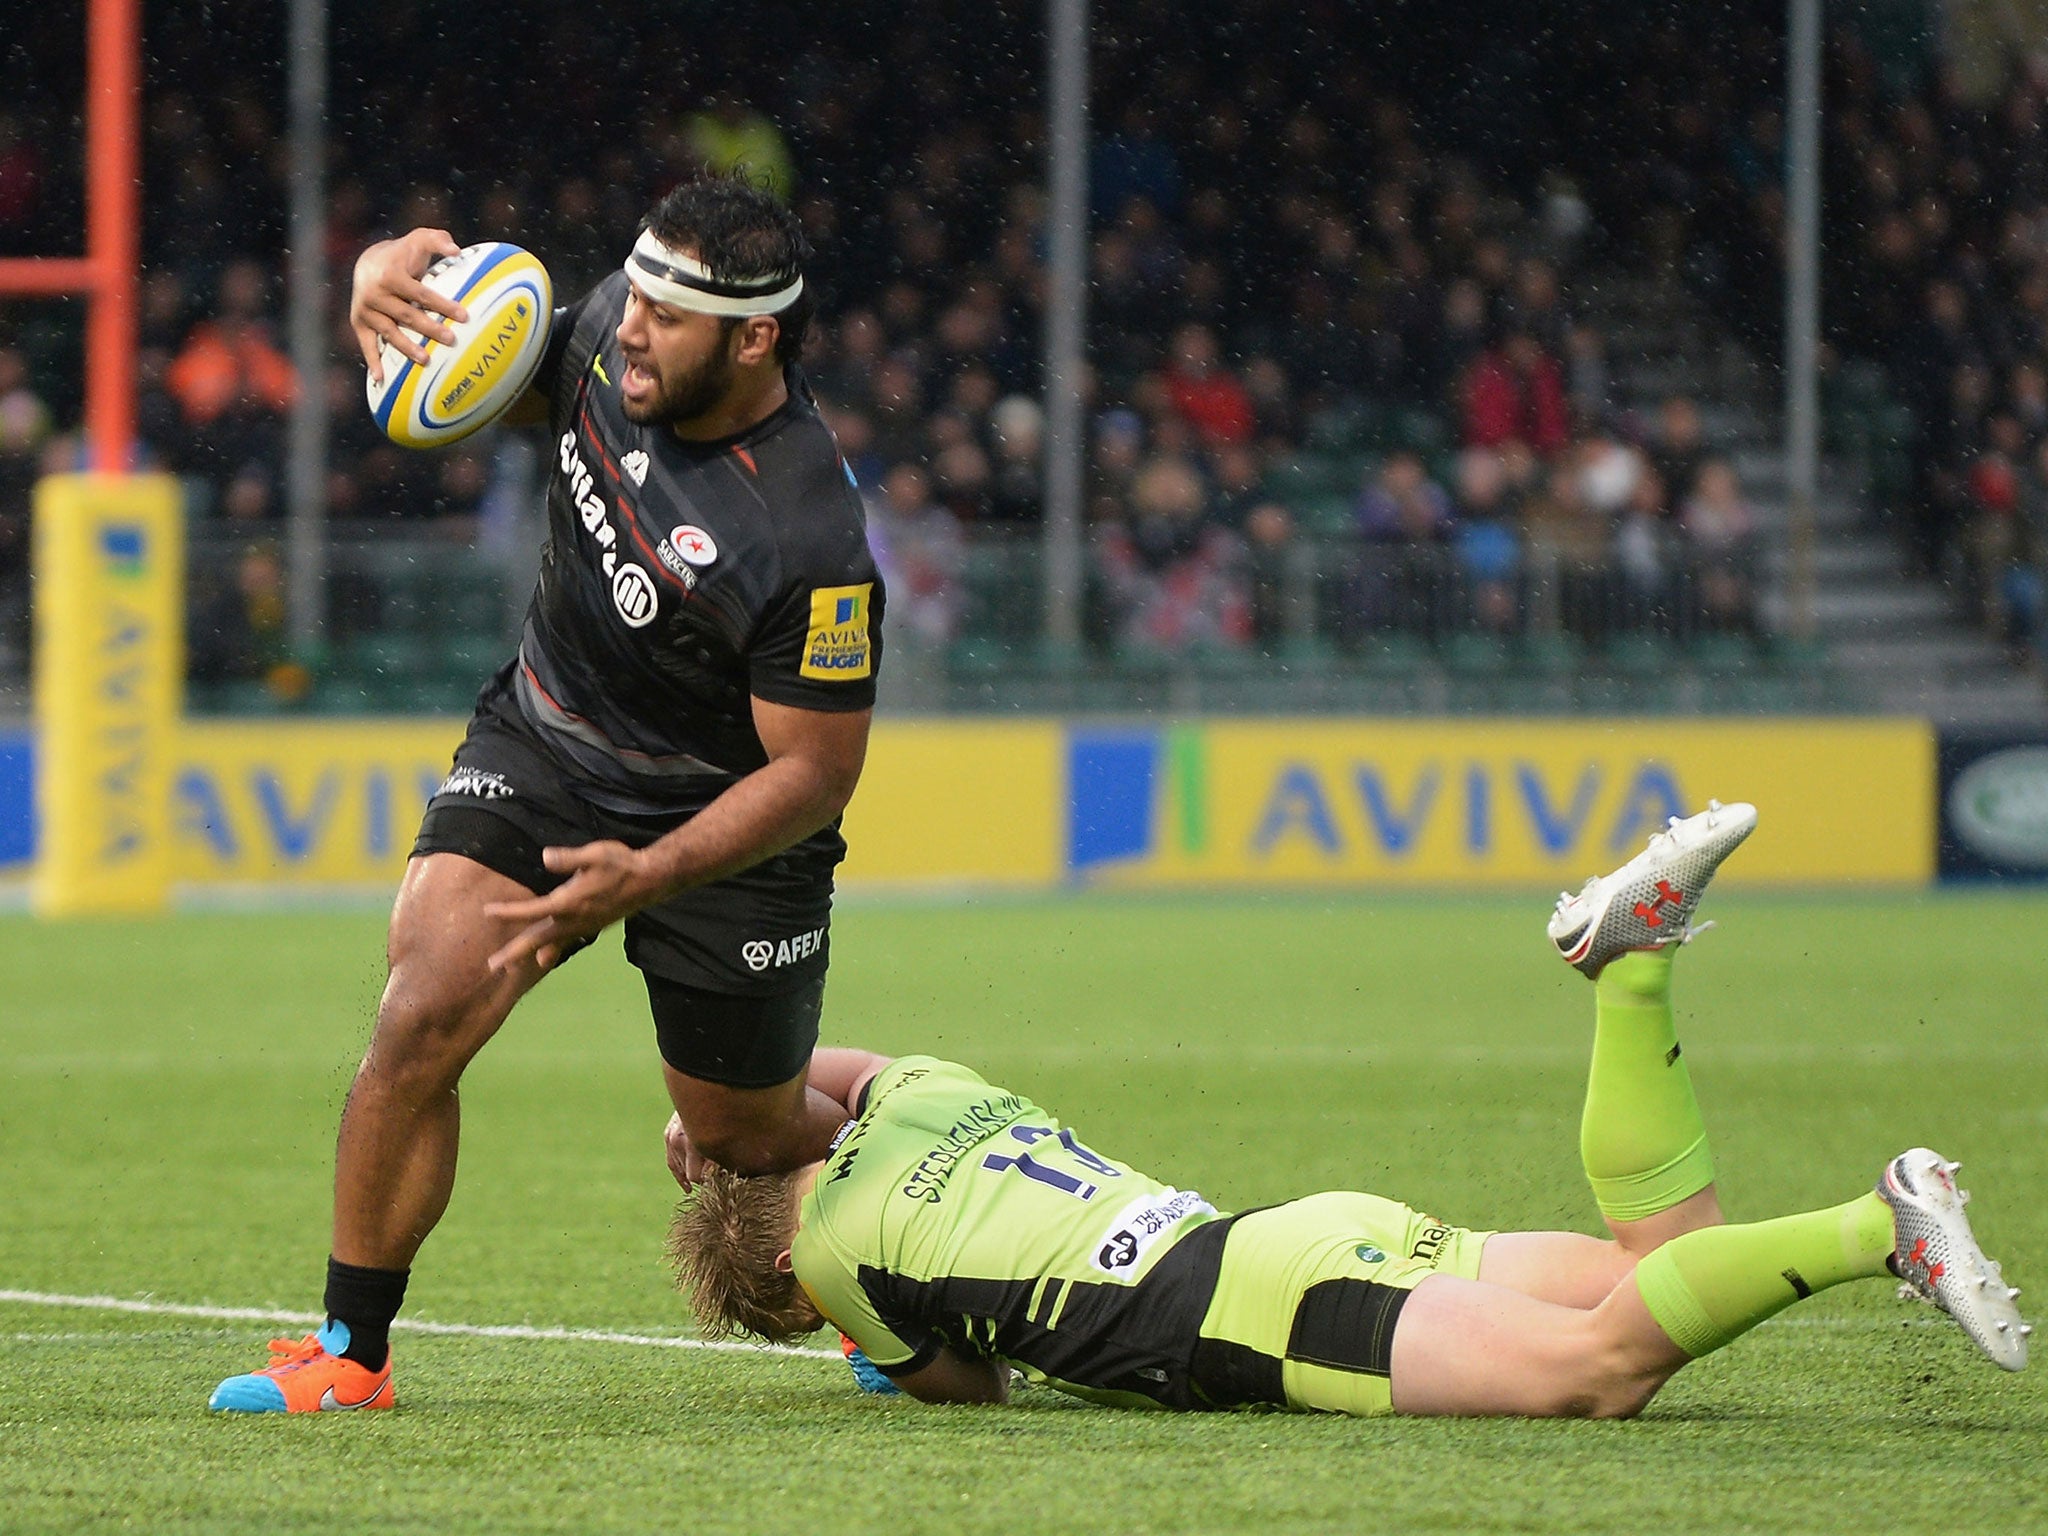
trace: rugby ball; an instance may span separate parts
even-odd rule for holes
[[[388,438],[406,448],[423,449],[454,443],[501,416],[526,389],[545,351],[553,316],[552,286],[544,266],[531,254],[518,246],[496,241],[471,245],[435,263],[422,277],[426,286],[465,305],[469,319],[449,324],[457,336],[452,346],[406,332],[425,346],[426,362],[416,364],[385,342],[379,343],[384,382],[366,377],[366,396],[374,420]]]

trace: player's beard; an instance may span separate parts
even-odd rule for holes
[[[650,398],[637,404],[621,397],[621,410],[628,420],[640,425],[672,425],[703,416],[719,403],[731,387],[737,366],[724,345],[722,336],[720,346],[689,372],[672,379],[663,379],[656,393]]]

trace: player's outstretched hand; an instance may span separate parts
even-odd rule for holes
[[[485,905],[484,915],[527,925],[488,959],[488,967],[500,972],[529,957],[543,970],[551,968],[575,942],[595,937],[604,927],[633,913],[656,897],[640,854],[621,842],[605,840],[573,847],[548,847],[542,853],[547,869],[570,877],[547,895]]]
[[[440,317],[462,321],[469,317],[463,305],[429,289],[420,280],[437,257],[458,255],[460,248],[446,229],[417,228],[402,236],[371,245],[358,258],[354,268],[349,320],[372,377],[383,383],[378,341],[385,340],[414,363],[425,363],[425,347],[403,333],[407,328],[448,345],[456,338]]]
[[[693,1145],[684,1127],[679,1113],[672,1113],[665,1131],[665,1148],[668,1167],[678,1184],[686,1191],[694,1188],[703,1178],[710,1163]]]

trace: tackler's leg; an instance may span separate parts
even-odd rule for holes
[[[1690,920],[1718,868],[1757,824],[1753,806],[1712,804],[1706,812],[1673,822],[1627,865],[1560,899],[1548,931],[1561,956],[1595,981],[1596,1027],[1581,1128],[1581,1162],[1604,1218],[1624,1251],[1639,1257],[1681,1232],[1719,1223],[1711,1151],[1676,1029],[1671,1000],[1671,970],[1676,951],[1695,931]]]
[[[1595,1032],[1580,1136],[1583,1168],[1614,1240],[1611,1244],[1568,1233],[1502,1233],[1488,1240],[1480,1278],[1542,1299],[1582,1308],[1596,1307],[1643,1256],[1680,1233],[1721,1223],[1710,1146],[1677,1035],[1671,997],[1671,970],[1677,949],[1692,934],[1691,917],[1718,867],[1755,825],[1755,811],[1747,805],[1714,805],[1694,818],[1675,820],[1626,865],[1559,899],[1548,933],[1561,956],[1595,981]]]

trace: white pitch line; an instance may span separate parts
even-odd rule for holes
[[[522,1325],[485,1325],[402,1319],[393,1321],[392,1329],[430,1335],[617,1344],[632,1346],[780,1355],[833,1360],[841,1358],[835,1351],[600,1330]],[[264,1309],[183,1304],[98,1295],[73,1295],[6,1289],[0,1291],[0,1303],[71,1308],[108,1312],[185,1317],[219,1321],[272,1323],[316,1327],[325,1321],[324,1314]]]

